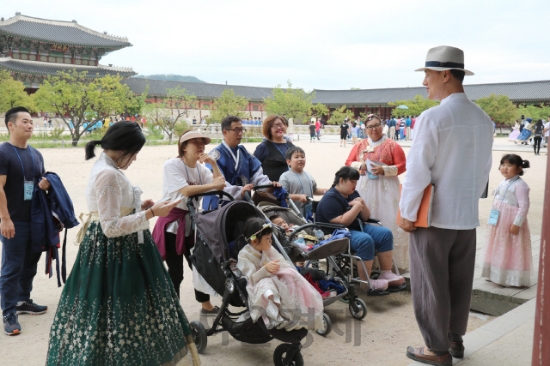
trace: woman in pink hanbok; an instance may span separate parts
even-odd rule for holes
[[[490,229],[488,235],[487,250],[482,272],[482,276],[493,282],[503,286],[526,287],[530,286],[530,278],[532,266],[531,237],[527,217],[529,206],[529,187],[521,178],[524,169],[529,167],[529,162],[514,154],[508,154],[503,156],[500,163],[500,170],[505,179],[496,189],[494,195],[494,200],[489,220]]]
[[[239,253],[237,267],[247,279],[248,302],[251,319],[255,322],[261,317],[268,329],[279,329],[292,330],[303,328],[318,330],[323,328],[323,304],[321,295],[297,271],[278,251],[271,246],[272,238],[272,225],[259,218],[251,218],[246,221],[243,235],[248,243]]]
[[[512,131],[509,135],[508,140],[511,141],[515,141],[518,137],[520,133],[519,129],[520,125],[518,122],[519,121],[516,121]]]
[[[401,272],[407,272],[409,267],[408,239],[410,235],[397,226],[396,218],[400,196],[399,175],[406,171],[406,158],[403,150],[397,142],[383,134],[383,124],[379,117],[371,116],[366,119],[366,129],[368,137],[357,143],[352,149],[344,165],[359,169],[361,175],[356,188],[359,193],[369,208],[372,217],[379,219],[383,226],[391,230],[393,235],[393,258]]]

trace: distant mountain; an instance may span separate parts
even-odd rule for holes
[[[177,81],[188,82],[203,83],[207,83],[193,76],[186,76],[171,74],[156,74],[154,75],[138,75],[133,77],[138,78],[144,78],[156,80],[167,81]]]

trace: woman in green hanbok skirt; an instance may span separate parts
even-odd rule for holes
[[[153,203],[151,199],[141,203],[139,187],[133,187],[123,172],[135,159],[145,142],[145,137],[137,124],[130,122],[118,122],[109,128],[102,140],[90,141],[86,146],[86,160],[94,157],[94,147],[99,144],[104,150],[92,169],[86,193],[89,210],[88,219],[79,233],[80,248],[73,268],[63,290],[50,334],[46,365],[151,365],[199,365],[200,361],[191,334],[188,321],[148,229],[148,220],[155,216],[166,216],[179,201]]]

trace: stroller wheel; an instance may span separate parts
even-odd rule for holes
[[[332,326],[331,321],[329,317],[326,313],[323,313],[323,329],[319,330],[316,331],[316,333],[322,336],[326,336],[331,332],[332,328]]]
[[[350,302],[349,307],[350,314],[356,319],[361,320],[367,315],[367,308],[366,304],[363,300],[359,298],[355,298]]]
[[[207,333],[205,328],[202,323],[197,321],[190,322],[191,334],[199,354],[203,353],[207,346]]]
[[[298,347],[294,345],[286,343],[280,345],[275,349],[273,357],[274,362],[275,366],[303,366],[304,364],[303,357]],[[295,346],[296,348],[294,355],[291,360],[287,360],[289,353]]]

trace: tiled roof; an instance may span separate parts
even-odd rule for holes
[[[263,99],[272,95],[273,88],[262,87],[242,86],[204,83],[183,82],[171,81],[164,81],[142,78],[130,78],[122,81],[127,84],[134,93],[139,94],[143,93],[147,85],[149,85],[148,95],[153,96],[162,97],[166,96],[166,90],[178,87],[185,89],[190,94],[192,94],[201,99],[209,99],[218,98],[225,89],[232,89],[236,95],[242,96],[251,101],[263,101]]]
[[[359,90],[315,90],[316,96],[313,102],[329,105],[345,105],[349,106],[370,105],[385,105],[389,102],[393,102],[397,100],[406,100],[413,99],[417,94],[427,98],[425,87],[414,87],[412,88],[363,89]],[[518,82],[465,85],[464,88],[466,93],[471,100],[476,100],[494,94],[507,95],[512,102],[550,102],[550,80],[544,80],[542,81]]]
[[[94,31],[75,22],[48,20],[21,15],[17,13],[16,16],[0,22],[0,34],[4,34],[16,37],[62,44],[85,46],[122,49],[123,47],[131,46],[126,37],[118,37]]]
[[[50,63],[34,61],[15,60],[10,58],[0,58],[0,69],[5,69],[13,72],[17,72],[25,74],[42,75],[56,75],[58,71],[69,71],[75,68],[78,72],[87,71],[87,77],[102,77],[106,75],[114,75],[118,74],[123,77],[128,77],[137,74],[130,68],[123,68],[106,66],[102,65],[97,66],[87,66],[68,64]]]

